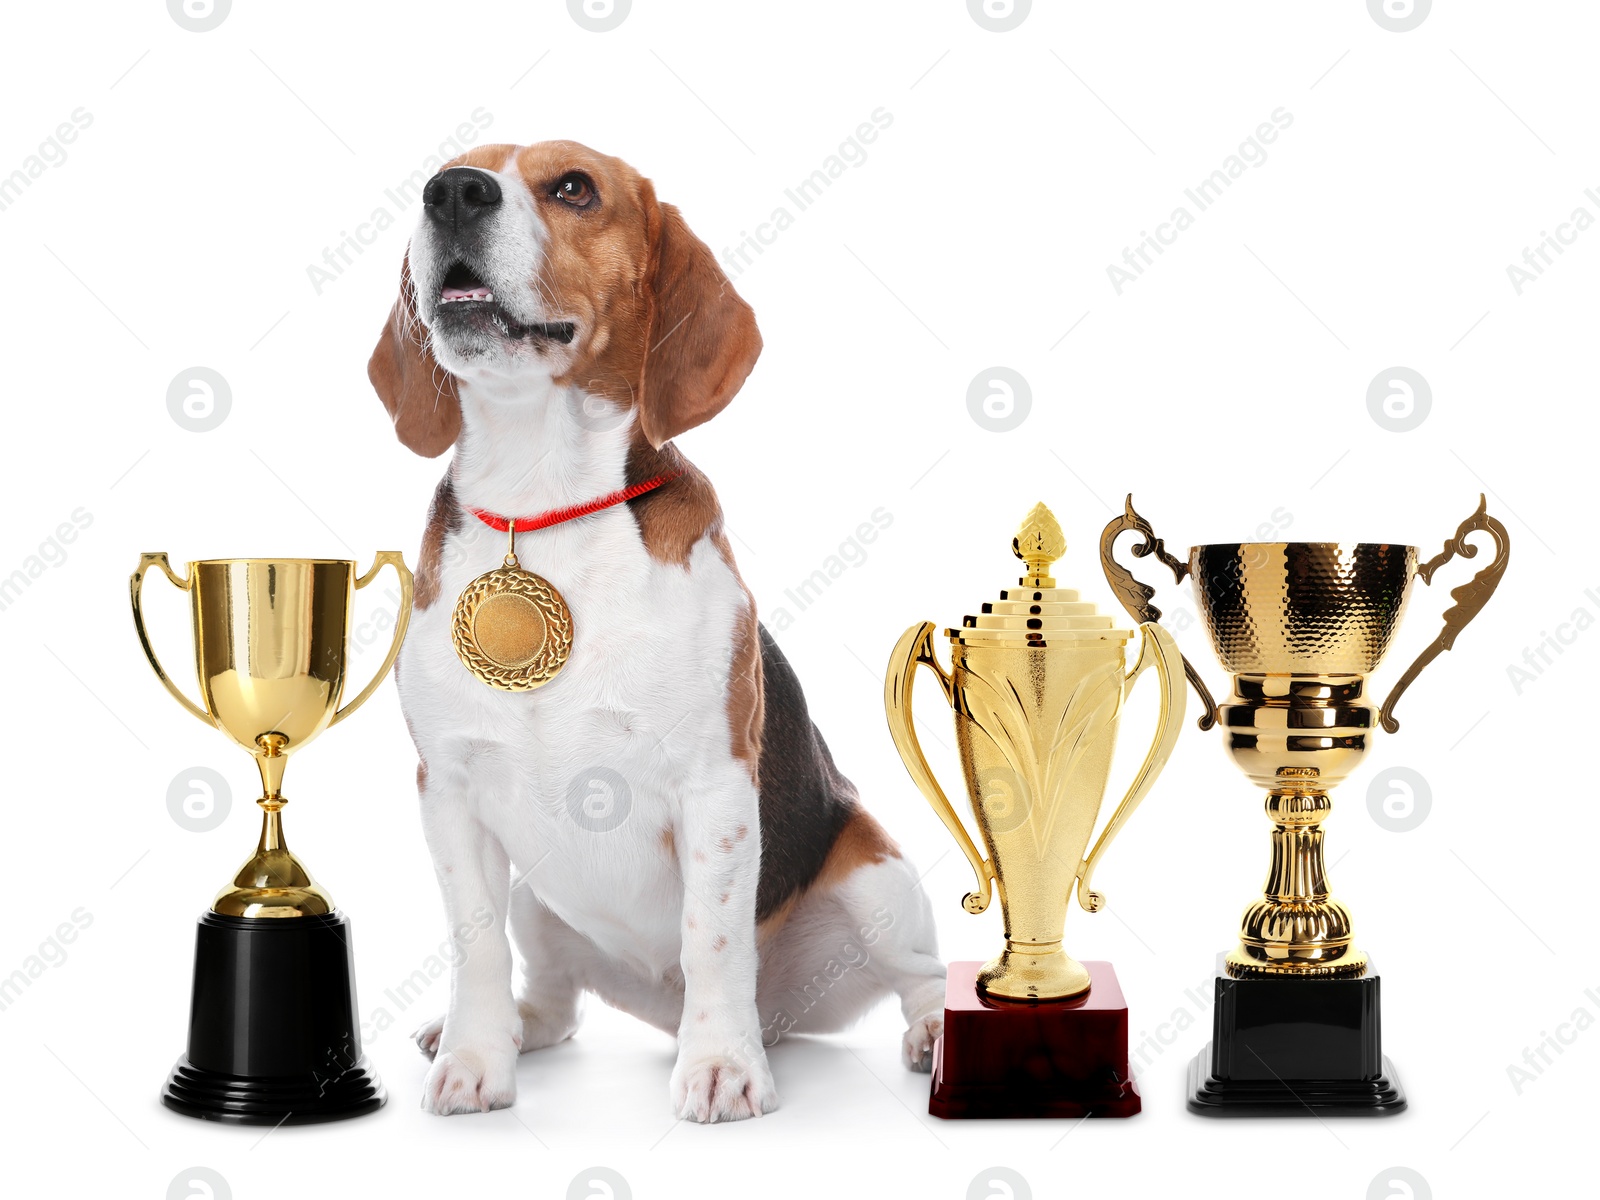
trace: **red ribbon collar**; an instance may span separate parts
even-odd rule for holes
[[[475,508],[469,508],[470,512],[489,527],[501,532],[520,532],[535,531],[577,519],[632,500],[653,490],[679,477],[683,472],[672,472],[630,485],[584,503],[550,510],[530,517],[510,518]]]

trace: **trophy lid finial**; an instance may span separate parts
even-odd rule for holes
[[[1099,613],[1093,602],[1081,598],[1077,590],[1059,587],[1049,573],[1054,563],[1065,557],[1067,541],[1060,524],[1047,506],[1039,502],[1028,512],[1012,540],[1012,550],[1024,563],[1027,571],[1015,587],[1003,588],[998,599],[983,603],[978,613],[963,616],[961,628],[946,631],[953,642],[962,646],[1071,654],[1080,651],[1095,652],[1128,644],[1133,632],[1115,627],[1111,616]]]
[[[1027,565],[1027,574],[1021,582],[1026,586],[1041,587],[1054,587],[1054,579],[1048,574],[1052,564],[1064,555],[1067,547],[1065,536],[1055,517],[1044,503],[1039,502],[1028,513],[1013,540],[1013,552]]]

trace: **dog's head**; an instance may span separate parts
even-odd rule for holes
[[[717,414],[737,392],[760,354],[761,340],[751,308],[736,294],[708,247],[691,233],[675,207],[657,201],[652,184],[627,165],[571,141],[478,147],[448,164],[425,186],[422,213],[402,270],[399,296],[368,365],[369,377],[395,423],[399,439],[419,454],[434,457],[453,445],[462,423],[456,381],[545,378],[635,411],[639,430],[655,447]]]

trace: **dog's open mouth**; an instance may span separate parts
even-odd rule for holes
[[[436,314],[437,319],[465,318],[479,325],[485,319],[503,335],[514,340],[531,338],[551,341],[565,345],[572,343],[577,327],[571,322],[521,323],[513,319],[495,299],[492,289],[485,283],[464,263],[458,261],[449,268],[442,282]]]

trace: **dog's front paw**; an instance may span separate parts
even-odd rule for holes
[[[479,1053],[467,1048],[445,1050],[437,1055],[424,1083],[422,1106],[426,1111],[439,1115],[451,1115],[510,1107],[516,1099],[515,1048],[510,1046],[509,1052]]]
[[[705,1123],[741,1120],[774,1111],[778,1106],[778,1097],[765,1054],[749,1060],[732,1054],[695,1054],[686,1050],[680,1052],[671,1080],[671,1097],[674,1110],[679,1118]]]
[[[902,1045],[902,1060],[907,1069],[918,1072],[927,1073],[931,1071],[934,1041],[943,1034],[944,1021],[942,1011],[923,1016],[912,1022],[905,1032]]]

